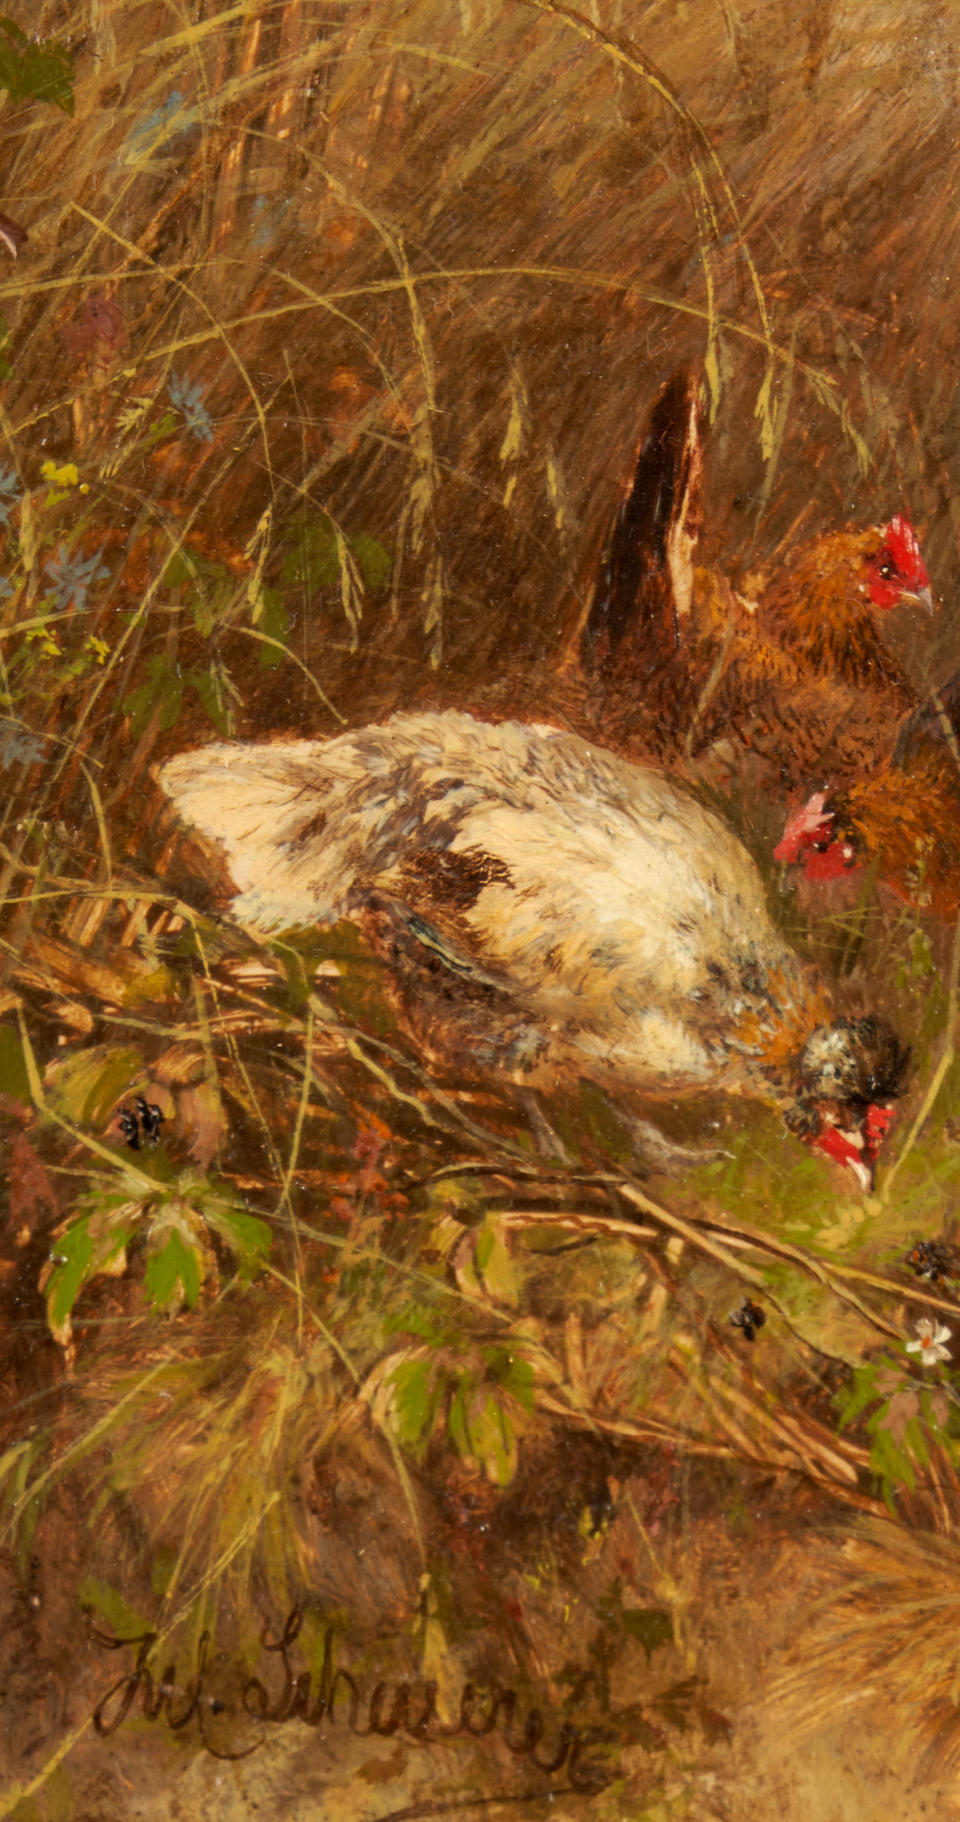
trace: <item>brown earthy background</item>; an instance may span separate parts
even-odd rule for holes
[[[888,901],[812,922],[781,887],[780,916],[810,955],[869,990],[914,1043],[912,1093],[875,1198],[844,1202],[827,1167],[792,1149],[772,1114],[701,1103],[674,1121],[691,1145],[721,1127],[730,1162],[637,1186],[625,1133],[589,1090],[549,1109],[573,1164],[549,1170],[495,1091],[427,1070],[395,1027],[373,963],[349,928],[258,946],[223,920],[198,858],[173,840],[151,774],[159,757],[214,737],[329,732],[418,702],[550,714],[554,678],[658,386],[684,361],[704,373],[707,558],[737,579],[824,527],[910,514],[941,605],[928,663],[943,678],[957,665],[960,18],[934,0],[551,5],[545,0],[237,0],[12,0],[0,28],[1,571],[0,1114],[9,1190],[0,1245],[2,1814],[24,1822],[112,1818],[501,1816],[833,1822],[960,1813],[958,1396],[948,1367],[943,1406],[890,1410],[882,1376],[926,1302],[901,1264],[916,1237],[951,1231],[960,1180],[956,933]],[[465,1680],[518,1691],[515,1749],[531,1704],[546,1713],[545,1760],[565,1718],[592,1735],[593,1786],[539,1770],[495,1734],[450,1744],[279,1726],[247,1761],[205,1755],[196,1729],[136,1719],[97,1739],[89,1716],[132,1659],[90,1636],[160,1632],[181,1715],[204,1629],[225,1691],[255,1672],[281,1688],[257,1641],[296,1605],[306,1616],[295,1669],[318,1669],[327,1625],[360,1686],[433,1677],[454,1720]],[[750,1258],[775,1312],[751,1349],[728,1323]],[[131,1155],[116,1117],[141,1092],[164,1111],[163,1145]],[[250,1741],[246,1722],[216,1736],[231,1751]]]

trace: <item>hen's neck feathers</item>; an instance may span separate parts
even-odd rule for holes
[[[776,640],[789,648],[802,668],[826,679],[833,677],[848,683],[908,692],[904,673],[879,634],[876,609],[871,606],[867,583],[867,565],[882,541],[882,532],[872,528],[865,531],[848,528],[822,536],[792,557],[762,598],[762,622]]]
[[[749,1071],[753,1093],[782,1105],[795,1098],[798,1088],[798,1061],[804,1046],[815,1030],[831,1023],[836,1014],[821,979],[812,972],[773,970],[766,983],[767,1005],[747,1004],[732,1021],[727,1039],[729,1049],[750,1058]]]

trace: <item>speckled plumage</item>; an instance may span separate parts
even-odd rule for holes
[[[366,924],[401,976],[424,1030],[447,1049],[470,1045],[482,1061],[543,1081],[565,1070],[648,1092],[717,1086],[776,1097],[778,1079],[828,1011],[822,989],[771,925],[759,874],[744,847],[716,816],[656,771],[630,764],[574,736],[548,727],[481,723],[463,713],[407,715],[327,741],[243,746],[213,745],[170,761],[160,780],[185,819],[222,845],[237,892],[232,905],[238,920],[261,931],[351,917]]]

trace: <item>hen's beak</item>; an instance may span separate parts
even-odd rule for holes
[[[916,591],[905,591],[901,597],[902,602],[916,605],[922,608],[924,612],[931,616],[935,613],[937,605],[930,586],[927,585]]]
[[[874,1187],[875,1175],[873,1166],[866,1163],[861,1159],[851,1159],[847,1159],[847,1166],[855,1176],[861,1190],[865,1194],[871,1193]]]

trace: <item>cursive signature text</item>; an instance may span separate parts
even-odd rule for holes
[[[102,1738],[114,1734],[131,1715],[139,1714],[180,1734],[193,1724],[206,1751],[216,1758],[234,1760],[250,1756],[266,1742],[269,1727],[299,1721],[312,1728],[344,1726],[356,1737],[389,1737],[400,1734],[417,1746],[459,1738],[500,1738],[512,1755],[526,1760],[543,1774],[552,1775],[565,1768],[571,1789],[588,1795],[603,1789],[613,1774],[594,1753],[615,1741],[610,1731],[565,1719],[559,1724],[551,1750],[543,1746],[549,1723],[539,1707],[531,1706],[523,1714],[516,1690],[496,1684],[484,1689],[465,1681],[456,1718],[446,1722],[439,1716],[437,1681],[378,1681],[367,1693],[349,1670],[334,1665],[334,1627],[324,1633],[319,1675],[296,1666],[293,1651],[305,1617],[296,1607],[287,1616],[276,1639],[262,1633],[261,1648],[275,1657],[280,1685],[272,1688],[258,1675],[247,1676],[236,1699],[229,1701],[211,1687],[208,1632],[201,1636],[193,1675],[186,1686],[176,1684],[173,1664],[158,1674],[152,1660],[159,1636],[151,1631],[124,1639],[92,1627],[92,1636],[103,1649],[134,1651],[134,1663],[105,1693],[92,1713],[94,1729]],[[235,1732],[238,1723],[256,1729],[255,1737],[238,1745],[223,1736]]]

